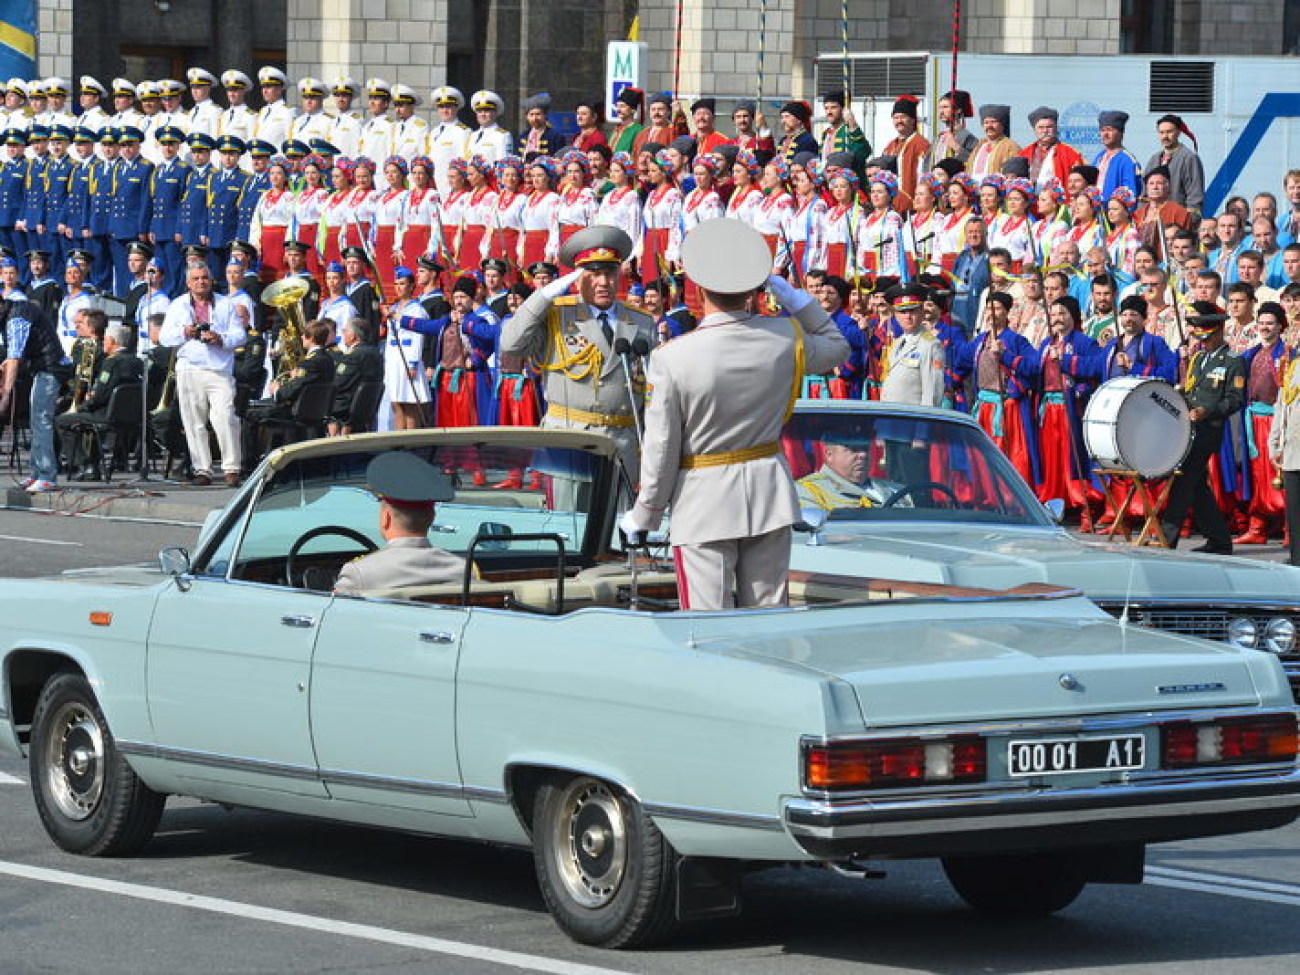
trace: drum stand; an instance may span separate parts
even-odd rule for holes
[[[1108,542],[1121,533],[1126,543],[1140,546],[1150,542],[1168,548],[1168,541],[1163,530],[1161,519],[1173,482],[1179,471],[1175,470],[1165,477],[1163,485],[1153,490],[1149,479],[1134,471],[1097,468],[1093,472],[1098,475],[1106,486],[1107,497],[1114,507],[1115,516],[1106,536]],[[1136,498],[1142,503],[1145,519],[1135,542],[1128,523],[1130,503]]]

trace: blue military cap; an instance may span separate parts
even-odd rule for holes
[[[115,127],[106,127],[100,130],[98,141],[103,145],[118,145],[118,129]]]
[[[155,133],[155,140],[160,144],[178,144],[185,141],[185,132],[180,128],[176,126],[164,126]]]
[[[9,128],[4,131],[3,136],[3,142],[7,145],[14,145],[25,146],[27,143],[27,135],[23,130],[15,128]]]
[[[224,153],[229,152],[241,154],[246,151],[246,145],[243,140],[236,136],[232,135],[225,135],[217,142],[217,150]]]
[[[73,249],[68,252],[67,266],[75,265],[83,267],[88,267],[93,264],[93,257],[90,252],[83,249]]]
[[[345,266],[339,261],[330,261],[325,268],[325,272],[330,273],[345,274],[346,272]]]
[[[193,132],[188,135],[187,144],[191,150],[202,150],[211,151],[216,148],[216,140],[206,133],[200,132]]]
[[[49,139],[54,140],[71,141],[73,134],[72,127],[64,124],[53,124],[49,130]]]
[[[19,265],[15,258],[7,255],[7,256],[0,257],[0,268],[17,268]]]
[[[394,268],[394,280],[413,279],[414,275],[410,269],[404,266],[398,266]]]
[[[144,134],[142,130],[134,126],[123,126],[118,129],[117,136],[119,144],[130,143],[137,143],[144,141]]]
[[[27,131],[27,142],[32,142],[49,138],[49,130],[46,126],[38,124],[32,124]]]
[[[275,154],[276,150],[274,145],[263,140],[254,139],[247,142],[247,151],[249,155],[255,158],[269,158]]]
[[[92,143],[97,141],[98,135],[96,131],[88,126],[75,126],[72,131],[72,138],[74,142],[88,142]]]
[[[292,160],[301,159],[310,154],[311,150],[308,144],[296,139],[292,139],[283,143],[282,147],[282,151],[285,156]]]
[[[310,140],[309,145],[311,151],[320,155],[333,157],[340,155],[340,150],[330,142],[322,138],[314,138]]]

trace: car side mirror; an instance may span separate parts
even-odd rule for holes
[[[821,538],[821,531],[828,519],[829,513],[824,509],[817,507],[806,507],[801,509],[800,521],[794,526],[797,531],[808,533],[810,537],[806,543],[810,546],[819,546],[824,544]]]
[[[1056,497],[1043,503],[1043,505],[1055,523],[1062,524],[1065,512],[1065,501]]]
[[[188,583],[183,580],[190,575],[191,569],[190,556],[188,550],[182,547],[170,546],[160,550],[158,557],[160,569],[164,575],[177,579],[179,588],[184,592],[188,587]]]

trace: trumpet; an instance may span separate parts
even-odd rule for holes
[[[303,301],[309,290],[309,284],[301,278],[289,277],[273,283],[264,290],[261,299],[264,304],[275,309],[280,313],[283,323],[278,339],[279,353],[275,381],[281,383],[287,381],[299,366],[305,356],[303,341],[306,324]]]
[[[68,412],[73,413],[79,412],[94,380],[95,366],[98,355],[98,346],[96,340],[88,338],[77,339],[73,354],[75,365],[72,386],[73,391],[72,402]]]

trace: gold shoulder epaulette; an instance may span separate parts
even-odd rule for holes
[[[553,300],[553,305],[557,307],[569,307],[576,306],[579,302],[578,296],[570,295],[565,295]]]

